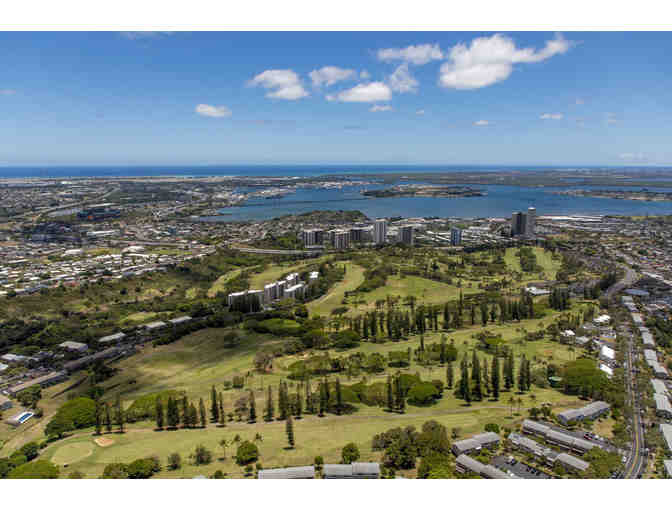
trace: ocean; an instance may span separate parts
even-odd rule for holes
[[[340,189],[300,189],[281,198],[250,200],[243,206],[220,209],[221,216],[208,218],[209,221],[237,221],[260,220],[315,210],[358,210],[370,217],[454,217],[467,218],[490,217],[509,217],[513,211],[524,210],[531,206],[536,207],[538,215],[653,215],[672,214],[672,202],[650,202],[557,195],[552,192],[572,187],[552,188],[535,188],[512,186],[484,185],[472,186],[487,192],[487,197],[453,198],[406,197],[382,198],[365,198],[359,193],[363,188],[372,189],[377,186],[347,186]],[[256,176],[303,176],[378,173],[403,173],[410,176],[415,173],[473,171],[503,171],[568,170],[569,167],[534,166],[402,165],[228,165],[216,166],[71,167],[0,167],[0,178],[134,177],[143,176],[212,176],[233,175]],[[607,169],[607,167],[577,167],[572,170],[595,169]],[[656,178],[661,181],[672,180],[669,173]],[[617,167],[618,171],[622,173],[637,169]],[[649,188],[652,191],[670,191],[670,188]],[[663,171],[667,169],[650,169]]]

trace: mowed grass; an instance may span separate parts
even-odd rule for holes
[[[309,415],[294,421],[296,447],[288,450],[284,421],[250,423],[230,421],[224,429],[211,424],[204,429],[165,431],[154,431],[150,422],[131,424],[126,433],[105,435],[115,441],[113,445],[103,448],[95,445],[91,431],[86,431],[48,447],[42,456],[60,465],[64,476],[77,469],[89,477],[99,477],[108,462],[129,462],[144,456],[157,455],[164,464],[168,455],[177,451],[183,458],[183,467],[176,471],[163,470],[156,478],[176,478],[209,475],[220,469],[230,477],[243,478],[244,470],[234,462],[236,444],[229,446],[225,453],[219,445],[220,439],[227,439],[230,443],[237,434],[244,440],[254,441],[257,433],[261,435],[261,441],[255,441],[261,453],[259,461],[264,468],[312,464],[316,455],[321,455],[326,463],[339,463],[342,446],[353,441],[359,446],[362,461],[380,461],[382,454],[371,449],[371,440],[374,435],[391,428],[412,425],[419,429],[425,421],[433,419],[451,429],[458,427],[461,439],[483,431],[486,423],[496,423],[502,426],[515,427],[523,418],[524,410],[532,405],[531,400],[525,397],[519,413],[516,405],[513,410],[505,400],[509,396],[504,392],[500,402],[484,401],[471,406],[453,405],[453,399],[446,397],[436,406],[422,408],[409,406],[405,414],[388,413],[378,408],[363,407],[355,414],[344,416],[329,415],[323,418]],[[196,466],[190,463],[188,457],[200,443],[213,451],[215,460],[210,465]],[[62,465],[63,459],[73,459],[74,455],[87,452],[93,447],[93,453],[71,461],[66,469]],[[551,390],[540,390],[537,394],[537,402],[550,400]],[[567,404],[574,401],[571,397],[564,397]]]
[[[531,247],[536,257],[538,265],[542,268],[544,279],[554,280],[558,271],[561,266],[561,259],[553,260],[551,252],[545,250],[541,247]],[[516,254],[519,248],[507,248],[504,259],[507,266],[511,271],[522,272],[519,258]],[[539,279],[539,273],[523,273],[523,280],[534,280]]]
[[[416,297],[417,303],[432,304],[444,303],[447,301],[457,299],[461,290],[464,296],[480,292],[482,291],[476,287],[470,287],[466,286],[462,288],[416,276],[400,276],[395,275],[387,277],[386,285],[369,292],[360,295],[367,305],[350,306],[352,315],[375,309],[375,302],[390,296],[399,296],[403,299],[410,296]]]
[[[218,292],[223,291],[227,282],[236,277],[241,273],[241,268],[235,269],[228,272],[219,277],[207,291],[207,297],[212,298],[216,296]]]
[[[307,307],[311,316],[319,315],[326,316],[330,315],[332,310],[342,305],[342,301],[346,292],[350,292],[356,289],[364,280],[364,268],[351,262],[345,262],[346,273],[345,278],[340,282],[333,286],[331,290],[323,296],[307,304]]]
[[[250,280],[250,288],[255,289],[263,289],[264,285],[271,283],[278,280],[285,274],[295,272],[299,272],[307,266],[315,264],[320,264],[329,258],[329,256],[322,256],[313,259],[309,259],[298,262],[290,262],[276,263],[271,265],[262,272],[251,275]]]

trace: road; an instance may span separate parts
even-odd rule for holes
[[[636,380],[633,371],[635,367],[634,361],[637,357],[634,344],[634,335],[630,332],[628,343],[628,350],[626,358],[626,389],[628,396],[628,400],[632,409],[632,421],[631,425],[633,437],[632,449],[626,461],[622,478],[637,478],[646,466],[646,460],[644,436],[641,420],[640,405],[637,393]]]
[[[620,266],[626,271],[624,277],[620,280],[608,288],[605,293],[607,297],[611,297],[616,294],[620,292],[627,287],[631,286],[635,282],[637,278],[637,274],[631,267],[624,265]]]

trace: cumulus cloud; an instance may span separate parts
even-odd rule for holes
[[[374,105],[368,110],[371,112],[375,112],[392,111],[392,107],[388,105]]]
[[[444,55],[438,44],[423,44],[419,45],[413,45],[403,48],[390,48],[378,50],[377,55],[379,60],[384,61],[392,61],[399,60],[416,65],[423,65],[435,60],[442,60]]]
[[[423,115],[425,114],[425,110],[424,109],[420,109],[416,111],[416,115]]]
[[[474,124],[476,126],[486,126],[490,125],[490,122],[487,120],[477,120],[479,121],[475,121]]]
[[[259,74],[247,83],[251,86],[261,86],[269,91],[265,97],[289,100],[295,100],[300,99],[309,95],[304,88],[298,75],[290,69],[277,69],[273,70],[267,70]]]
[[[490,37],[482,37],[474,39],[469,46],[461,43],[454,46],[448,54],[448,61],[440,67],[439,85],[443,87],[465,90],[482,88],[507,79],[512,72],[515,64],[540,62],[558,54],[562,54],[569,50],[571,42],[566,40],[559,34],[552,40],[546,42],[544,48],[537,50],[533,48],[517,48],[513,40],[506,35],[496,34]]]
[[[13,95],[17,92],[15,90],[11,89],[0,89],[0,95]]]
[[[343,91],[335,95],[326,96],[329,101],[352,102],[370,102],[389,101],[392,96],[392,92],[389,86],[382,82],[371,82],[369,83],[359,84],[352,88]]]
[[[388,81],[390,87],[393,91],[401,93],[412,92],[417,92],[418,83],[409,72],[407,63],[403,63],[397,67],[397,69],[389,76]]]
[[[196,113],[203,116],[219,118],[232,116],[231,110],[225,106],[216,106],[205,104],[198,104],[195,109]]]
[[[369,80],[371,77],[370,73],[366,70],[362,70],[359,75],[360,79],[365,80]]]
[[[334,66],[325,66],[320,69],[311,71],[309,76],[314,86],[320,86],[325,83],[328,87],[329,86],[341,81],[350,79],[356,77],[356,72],[351,69],[345,69]]]
[[[540,119],[561,120],[565,116],[561,113],[545,113],[540,116]]]

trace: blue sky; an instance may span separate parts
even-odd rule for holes
[[[672,33],[606,33],[330,32],[188,32],[160,33],[74,32],[0,32],[0,165],[164,165],[248,163],[339,163],[607,165],[672,164],[669,124],[672,119]]]

